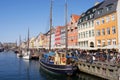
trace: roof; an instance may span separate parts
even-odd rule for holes
[[[80,17],[79,15],[73,14],[72,13],[72,18],[73,18],[76,23]]]
[[[115,11],[116,11],[117,5],[117,1],[119,0],[104,0],[102,4],[100,5],[95,13],[95,19],[103,16],[111,13]],[[108,5],[112,5],[112,6],[111,10],[107,11],[107,6],[110,6]],[[102,9],[102,13],[98,14],[98,12],[101,8]]]
[[[78,24],[82,23],[82,22],[94,19],[95,12],[98,8],[103,2],[99,2],[101,3],[97,4],[94,6],[88,9],[86,12],[82,13],[80,19],[79,17],[79,21]],[[91,16],[93,17],[90,17]]]

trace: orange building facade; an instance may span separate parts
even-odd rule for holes
[[[72,48],[73,47],[77,46],[78,40],[78,33],[77,26],[78,18],[79,20],[80,16],[74,14],[72,15],[71,16],[71,20],[69,24],[68,25],[68,47]]]

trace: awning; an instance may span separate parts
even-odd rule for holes
[[[45,52],[44,57],[47,57],[55,55],[55,52],[48,52],[50,53],[46,53]]]

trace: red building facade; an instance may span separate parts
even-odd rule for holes
[[[57,26],[55,32],[55,45],[56,47],[61,46],[61,32],[62,26]]]

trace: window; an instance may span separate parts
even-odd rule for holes
[[[102,40],[102,45],[104,48],[105,44],[105,40]]]
[[[89,20],[89,27],[91,27],[91,24]]]
[[[80,21],[81,22],[82,22],[81,18]]]
[[[93,27],[92,22],[91,20],[90,22],[90,26]]]
[[[95,9],[94,7],[93,12],[96,11],[96,7]]]
[[[82,29],[82,25],[80,25],[80,29]]]
[[[86,28],[87,24],[86,26],[86,22],[84,25],[84,28]]]
[[[88,26],[86,22],[86,24],[86,29]]]
[[[100,47],[101,43],[101,40],[98,40],[97,42],[97,46]]]
[[[106,22],[109,22],[110,21],[110,17],[108,15],[106,18]]]
[[[109,36],[110,32],[110,28],[107,28],[107,33]]]
[[[99,9],[98,12],[98,14],[101,14],[103,11],[103,9]]]
[[[79,32],[78,38],[80,39],[81,35]]]
[[[80,32],[79,34],[79,38],[82,38],[82,36]]]
[[[105,19],[102,19],[102,23],[103,25],[105,21],[103,20]]]
[[[93,18],[93,14],[90,14],[90,19]]]
[[[99,19],[98,21],[97,19],[96,24],[99,25],[100,23]]]
[[[85,38],[85,32],[83,32],[83,38]]]
[[[102,29],[102,35],[105,35],[105,29]]]
[[[86,31],[86,39],[88,36],[88,31]]]
[[[115,34],[116,32],[116,28],[114,27],[112,27],[112,33]]]
[[[83,30],[85,28],[85,24],[83,24]]]
[[[111,17],[113,22],[114,19],[115,21],[115,15],[113,15]]]
[[[107,40],[108,45],[111,45],[111,40]]]
[[[88,28],[90,26],[88,21],[87,24]]]
[[[86,20],[88,20],[88,17],[86,15]]]
[[[83,32],[81,32],[81,38],[83,38]]]
[[[91,31],[89,29],[89,37],[91,37]]]
[[[81,25],[81,30],[83,27],[83,25]]]
[[[112,5],[108,5],[110,6],[107,6],[107,11],[113,10],[112,9]]]
[[[112,44],[115,45],[116,45],[116,39],[112,39]]]
[[[100,30],[97,30],[97,36],[100,36]]]
[[[94,21],[92,21],[92,28],[94,25]]]
[[[94,30],[92,30],[92,36],[94,36]]]
[[[91,12],[89,11],[86,13],[89,14]]]

